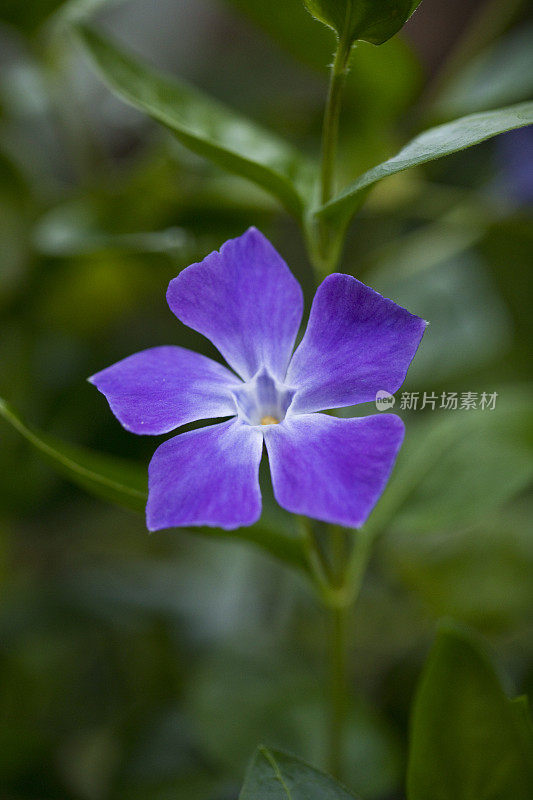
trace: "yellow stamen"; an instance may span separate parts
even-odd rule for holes
[[[265,415],[265,416],[261,418],[260,423],[262,425],[279,424],[279,420],[275,417],[270,415]]]

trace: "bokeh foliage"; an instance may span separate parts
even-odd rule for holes
[[[85,377],[137,349],[173,341],[215,356],[201,338],[177,323],[165,307],[164,290],[177,271],[253,223],[271,237],[311,296],[313,289],[300,231],[267,192],[187,152],[171,135],[117,103],[92,76],[65,21],[104,3],[9,3],[2,7],[0,91],[0,393],[17,411],[2,406],[0,464],[1,692],[0,781],[7,797],[81,799],[237,798],[246,762],[257,743],[292,752],[314,765],[322,764],[322,620],[303,582],[243,541],[176,531],[147,536],[141,516],[89,496],[55,473],[51,448],[82,467],[82,486],[102,456],[115,493],[117,460],[132,465],[142,508],[143,470],[157,442],[122,432]],[[380,538],[353,625],[357,637],[351,667],[355,695],[346,763],[349,788],[365,800],[402,797],[410,706],[438,617],[449,615],[488,638],[495,660],[509,677],[507,695],[533,691],[531,492],[531,316],[529,312],[533,240],[527,183],[516,181],[515,156],[527,151],[527,139],[512,135],[388,179],[377,186],[352,227],[341,267],[432,322],[404,390],[434,392],[498,391],[496,411],[403,411],[409,434],[390,485],[369,522]],[[299,0],[284,1],[278,14],[263,0],[161,3],[151,24],[149,4],[138,0],[101,8],[97,23],[166,72],[173,72],[291,143],[304,162],[318,150],[321,112],[333,36],[314,22]],[[395,153],[421,131],[462,116],[531,100],[525,65],[531,51],[531,24],[523,8],[486,36],[488,7],[456,20],[457,35],[470,23],[471,58],[457,58],[432,81],[417,52],[417,38],[429,34],[438,3],[425,0],[407,33],[379,47],[358,43],[348,82],[341,145],[345,184]],[[297,535],[290,520],[267,500],[267,542],[277,530],[284,557],[302,574]],[[450,691],[475,703],[479,658],[467,643],[460,660],[468,674],[444,668]],[[48,450],[49,461],[20,434],[23,418]],[[502,710],[509,717],[502,689],[483,672]],[[434,654],[420,691],[439,678]],[[410,762],[410,800],[417,799],[416,769]],[[448,634],[445,655],[462,644]],[[249,535],[257,545],[266,531],[259,527]]]

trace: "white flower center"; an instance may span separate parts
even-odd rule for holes
[[[240,419],[250,425],[254,426],[259,425],[266,426],[282,422],[294,396],[294,391],[288,387],[280,383],[263,367],[251,380],[232,392]]]

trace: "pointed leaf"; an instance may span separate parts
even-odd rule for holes
[[[16,430],[46,458],[64,476],[90,493],[132,510],[144,514],[147,498],[147,470],[146,466],[64,442],[34,429],[27,425],[10,405],[0,397],[0,416]],[[307,566],[300,540],[289,531],[284,530],[281,514],[275,513],[265,504],[261,519],[255,525],[229,532],[208,528],[195,528],[191,532],[205,536],[229,538],[254,544],[289,566],[307,572]]]
[[[248,769],[244,785],[238,800],[355,800],[354,796],[329,776],[313,768],[297,758],[278,751],[261,746],[257,751]]]
[[[415,703],[411,737],[411,748],[408,771],[408,800],[527,800],[533,796],[533,739],[530,728],[526,723],[524,705],[518,706],[506,697],[495,672],[483,649],[464,632],[449,625],[442,628],[427,663]]]
[[[75,483],[91,493],[136,511],[144,512],[147,496],[147,469],[132,462],[109,456],[96,453],[88,449],[71,445],[37,431],[26,424],[11,406],[0,398],[0,416],[14,428],[42,454],[59,471]]]
[[[335,30],[338,36],[350,44],[357,40],[363,40],[375,45],[382,44],[398,32],[420,4],[421,0],[304,0],[306,7],[315,18]]]
[[[251,180],[277,197],[288,210],[299,218],[303,214],[304,198],[308,193],[312,182],[312,169],[296,150],[279,138],[183,82],[165,77],[124,52],[89,27],[80,24],[76,29],[84,47],[101,76],[113,92],[172,131],[182,144],[226,170]]]
[[[473,114],[443,125],[428,130],[418,136],[403,148],[397,155],[366,172],[334,199],[315,212],[319,217],[330,220],[347,220],[359,207],[363,199],[365,190],[384,178],[412,167],[420,165],[465,149],[507,131],[533,124],[533,102],[527,102],[492,111]]]

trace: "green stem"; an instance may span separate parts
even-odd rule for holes
[[[346,618],[347,614],[347,607],[335,607],[330,610],[329,619],[330,630],[329,635],[330,670],[329,730],[328,755],[328,768],[330,773],[338,779],[342,779],[342,771],[344,759],[343,747],[346,716],[348,705],[347,656]]]
[[[303,516],[297,517],[305,553],[310,573],[316,588],[324,604],[329,606],[328,597],[330,586],[330,578],[328,565],[310,519]]]
[[[375,537],[374,533],[367,529],[361,528],[357,532],[355,541],[353,547],[346,569],[344,582],[345,588],[346,601],[347,605],[353,605],[359,596],[370,558]]]
[[[348,655],[349,651],[348,620],[354,605],[360,593],[374,538],[373,533],[367,529],[349,533],[355,536],[351,551],[347,558],[347,531],[337,526],[331,529],[329,559],[325,554],[311,519],[302,516],[297,518],[312,580],[328,619],[328,693],[327,767],[330,773],[339,780],[343,778],[345,728],[349,706]]]
[[[366,531],[360,530],[356,533],[352,551],[346,564],[344,531],[339,528],[334,530],[332,543],[335,562],[333,566],[333,576],[330,580],[329,592],[322,596],[329,609],[329,720],[328,743],[328,769],[333,776],[341,779],[344,761],[344,738],[347,714],[349,706],[348,655],[349,649],[348,622],[351,612],[360,592],[370,555],[373,536]]]
[[[331,70],[330,81],[323,122],[321,166],[319,196],[321,204],[327,203],[333,196],[335,189],[335,175],[339,128],[342,97],[352,45],[351,40],[343,34],[338,41],[337,48]],[[307,223],[307,234],[310,257],[319,275],[331,272],[335,269],[340,255],[340,242],[336,241],[328,224],[321,221],[317,222],[312,213]]]
[[[351,50],[351,42],[344,37],[339,40],[331,71],[329,88],[323,124],[322,146],[321,181],[321,201],[323,205],[331,199],[334,190],[335,168],[342,95],[347,72],[347,66]]]

